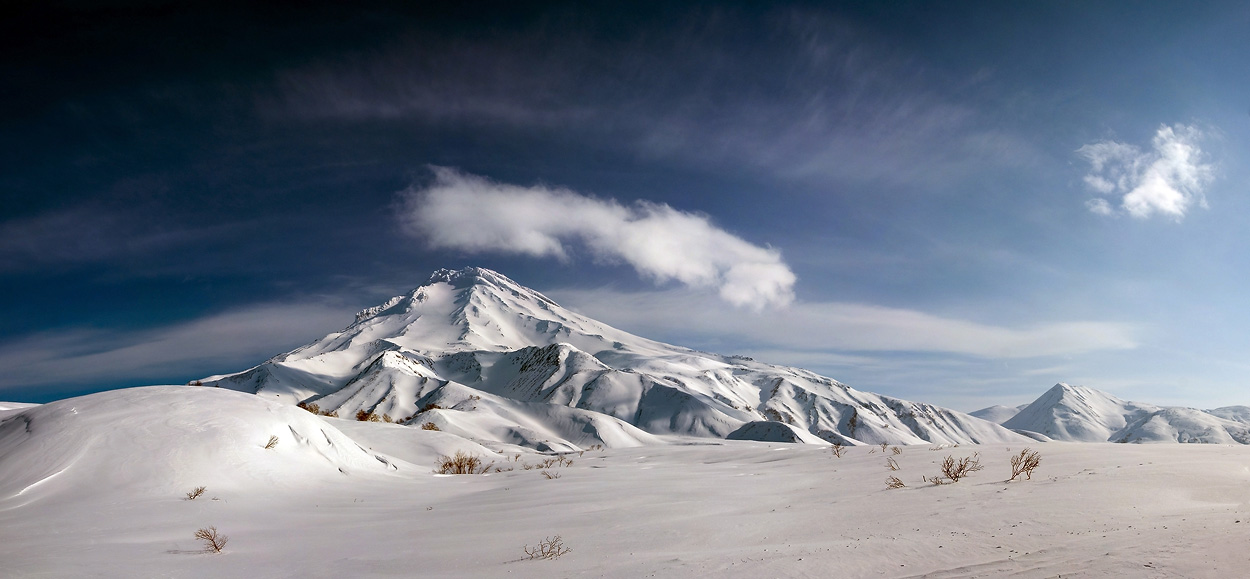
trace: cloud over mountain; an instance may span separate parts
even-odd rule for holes
[[[568,189],[536,185],[528,187],[501,183],[446,167],[433,167],[435,181],[426,187],[413,187],[401,193],[403,226],[410,234],[422,238],[432,248],[454,249],[470,253],[497,252],[569,260],[574,246],[588,250],[599,261],[629,263],[641,276],[660,282],[675,280],[693,288],[716,288],[721,298],[737,306],[758,309],[788,305],[792,301],[795,276],[776,249],[755,245],[714,225],[706,215],[681,211],[662,203],[639,201],[630,205],[583,195]]]

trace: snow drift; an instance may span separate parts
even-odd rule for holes
[[[27,408],[0,419],[0,499],[39,500],[70,492],[78,496],[136,491],[176,496],[197,486],[225,489],[262,486],[274,488],[296,487],[317,479],[383,475],[397,470],[403,464],[364,449],[324,420],[299,409],[255,396],[217,389],[156,386],[103,392]],[[266,448],[271,436],[278,438],[274,446]]]

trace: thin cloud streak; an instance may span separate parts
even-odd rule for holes
[[[690,12],[682,25],[662,34],[644,31],[613,42],[558,21],[481,40],[427,38],[399,43],[383,51],[279,71],[271,94],[257,99],[259,113],[269,118],[370,120],[415,120],[439,126],[561,131],[578,136],[595,147],[623,147],[651,159],[681,158],[697,164],[742,167],[801,182],[825,183],[830,179],[916,186],[960,179],[991,166],[1019,166],[1034,162],[1040,151],[1027,139],[1019,138],[959,95],[973,89],[978,94],[993,93],[992,72],[982,71],[970,78],[953,78],[921,64],[880,39],[828,12],[787,8],[752,16],[727,9]],[[743,52],[742,36],[769,40]]]
[[[256,355],[269,355],[313,340],[325,334],[327,328],[343,327],[351,322],[354,311],[319,303],[255,305],[166,327],[136,331],[121,331],[93,328],[78,328],[38,333],[0,345],[0,368],[6,368],[0,379],[0,391],[24,386],[103,383],[140,376],[180,376],[184,379],[199,377],[194,372],[213,373],[261,362]]]
[[[701,335],[732,335],[755,349],[788,350],[803,352],[907,352],[959,354],[992,359],[1020,359],[1076,355],[1100,351],[1137,348],[1139,328],[1123,323],[1092,321],[1049,322],[1023,327],[1005,327],[939,316],[913,310],[843,302],[795,302],[785,310],[757,315],[730,315],[695,292],[672,291],[649,293],[627,293],[610,290],[552,290],[544,292],[586,314],[643,335],[656,336],[678,333]]]
[[[410,188],[401,193],[401,220],[406,232],[423,239],[430,248],[459,250],[469,253],[503,253],[570,260],[574,247],[586,247],[599,261],[628,263],[643,277],[659,282],[676,281],[693,288],[714,288],[728,303],[757,310],[785,306],[792,301],[795,276],[776,249],[757,246],[713,225],[707,216],[680,211],[664,204],[641,201],[631,205],[585,196],[570,190],[539,185],[527,187],[500,183],[447,168],[433,167],[435,179],[429,186]]]

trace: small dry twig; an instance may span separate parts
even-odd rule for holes
[[[887,489],[894,489],[903,488],[906,486],[900,479],[895,476],[891,476],[887,479],[886,486]]]
[[[186,493],[186,497],[185,500],[193,500],[197,498],[203,494],[206,490],[206,486],[199,486]]]
[[[276,447],[280,439],[275,435],[271,435],[268,440],[266,444],[264,445],[264,449],[272,449]]]
[[[556,559],[572,551],[572,549],[564,545],[560,535],[555,535],[557,536],[544,538],[536,547],[531,549],[528,545],[523,547],[524,551],[529,559]]]

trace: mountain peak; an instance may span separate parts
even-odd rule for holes
[[[425,285],[432,285],[438,283],[447,283],[456,288],[461,288],[477,284],[506,285],[521,286],[514,281],[499,273],[489,269],[471,266],[456,270],[441,268],[432,273]]]

